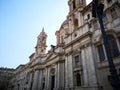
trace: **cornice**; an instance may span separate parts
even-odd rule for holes
[[[32,66],[34,72],[34,69],[36,71],[37,70],[41,70],[46,68],[47,67],[53,66],[52,65],[57,63],[61,63],[65,61],[65,59],[56,59],[58,60],[51,61],[44,63],[40,64],[36,64],[33,68]]]
[[[99,62],[98,63],[98,67],[97,67],[100,71],[100,69],[104,69],[108,68],[109,69],[108,61],[106,59],[105,61]],[[117,57],[113,59],[115,66],[119,66],[120,64],[120,60],[119,62],[120,56],[118,57]]]
[[[91,36],[92,34],[93,33],[89,31],[84,34],[80,36],[74,40],[67,44],[63,47],[64,49],[70,46],[84,38],[88,36]]]

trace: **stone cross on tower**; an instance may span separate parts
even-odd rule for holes
[[[37,56],[44,55],[46,50],[47,45],[46,44],[47,35],[44,31],[44,27],[42,30],[42,31],[37,38],[36,52]]]

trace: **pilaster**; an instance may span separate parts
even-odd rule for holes
[[[93,52],[92,47],[90,44],[88,47],[87,45],[84,49],[83,48],[81,52],[82,56],[83,71],[84,82],[84,86],[86,87],[90,86],[91,87],[97,87],[97,76],[95,68],[95,64]]]
[[[68,69],[67,71],[68,67],[68,58],[66,54],[65,61],[65,69],[66,67],[65,72],[65,87],[68,88],[68,81],[69,83],[68,74]]]
[[[46,69],[45,80],[45,88],[47,88],[48,90],[49,86],[49,70],[48,69],[50,68],[46,67],[45,71]]]
[[[82,58],[81,56],[82,60],[83,72],[83,79],[84,83],[83,84],[84,86],[88,86],[88,73],[87,69],[86,56],[87,56],[84,49],[81,50],[81,54]]]
[[[31,90],[33,79],[33,75],[31,71],[29,78],[28,90]]]
[[[88,73],[89,77],[89,85],[92,86],[97,86],[97,79],[95,67],[95,63],[93,53],[92,46],[90,46],[86,49],[89,49],[85,52],[89,52],[88,58],[89,60],[88,64],[89,62],[88,67],[89,65],[88,69],[89,67],[89,75]]]
[[[58,62],[59,68],[59,74],[58,72],[59,76],[59,88],[64,88],[65,86],[64,87],[65,81],[64,82],[65,78],[65,66],[64,62],[60,62],[59,64]]]
[[[39,70],[36,70],[34,76],[33,85],[32,90],[38,90],[38,82],[39,74]]]
[[[66,55],[65,65],[66,71],[65,70],[66,74],[66,88],[73,88],[73,68],[72,59],[72,55],[68,54],[69,55]]]
[[[42,70],[39,71],[39,72],[38,85],[38,90],[42,90]]]

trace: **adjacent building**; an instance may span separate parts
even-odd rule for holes
[[[7,68],[1,67],[0,70],[0,90],[7,90],[9,83],[10,79],[14,77],[14,72],[15,70],[11,68]]]
[[[92,2],[88,5],[86,5],[86,0],[68,0],[69,10],[66,20],[61,24],[60,29],[55,32],[56,38],[56,45],[51,45],[51,49],[46,53],[46,46],[47,36],[44,30],[44,28],[37,38],[37,42],[34,53],[29,56],[30,60],[27,64],[18,66],[14,72],[14,76],[10,81],[8,90],[112,90],[112,88],[109,79],[109,75],[110,75],[108,62],[103,41],[99,23],[97,18],[93,18],[92,15]],[[113,61],[115,65],[117,72],[120,77],[120,0],[98,0],[103,3],[104,3],[105,6],[103,16],[103,20],[106,33],[107,34]]]

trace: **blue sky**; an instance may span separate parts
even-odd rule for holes
[[[36,43],[37,41],[37,37],[42,30],[43,27],[48,36],[47,41],[47,46],[48,46],[47,50],[49,50],[51,44],[55,45],[56,43],[55,31],[58,30],[59,30],[60,26],[65,19],[69,11],[68,4],[68,0],[26,0],[0,0],[0,67],[4,67],[15,68],[19,65],[22,64],[29,62],[29,57],[35,50]],[[90,1],[92,0],[88,0],[86,1]]]

